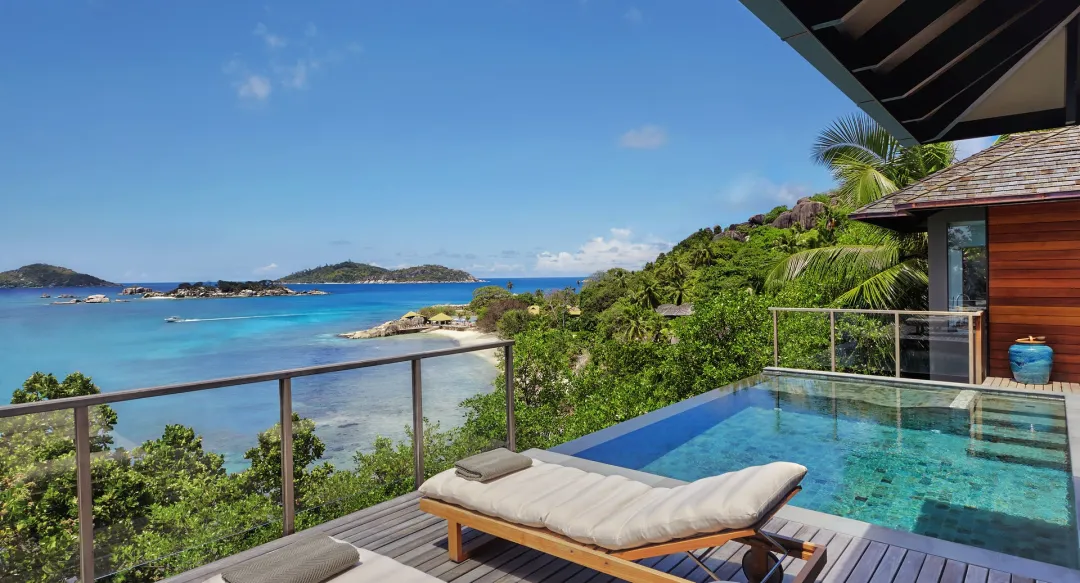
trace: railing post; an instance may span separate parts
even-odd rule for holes
[[[830,348],[831,368],[831,372],[836,372],[836,359],[835,324],[835,311],[831,309],[829,313],[830,321]]]
[[[414,486],[416,490],[423,484],[425,476],[423,442],[424,444],[424,435],[422,403],[422,386],[421,363],[420,359],[411,360],[412,383],[413,427],[413,452],[414,474]]]
[[[974,318],[971,314],[971,312],[968,312],[968,384],[975,384],[975,328],[971,325]]]
[[[84,406],[74,408],[74,424],[76,455],[77,485],[77,506],[79,533],[78,540],[80,555],[80,583],[93,583],[95,574],[94,553],[93,500],[91,466],[89,408]]]
[[[901,355],[900,332],[901,323],[900,312],[898,311],[894,313],[895,352],[894,356],[895,360],[895,377],[900,378],[901,376]]]
[[[773,322],[773,334],[774,362],[774,366],[779,367],[778,356],[778,313],[776,310],[772,310]]]
[[[291,378],[279,379],[279,398],[281,437],[281,500],[283,512],[283,537],[295,533],[295,501],[294,478],[293,443],[293,418],[291,392]]]
[[[508,345],[504,347],[504,367],[506,402],[507,426],[507,448],[511,451],[516,451],[516,427],[515,414],[514,381],[513,345]]]

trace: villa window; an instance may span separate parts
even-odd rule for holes
[[[950,310],[981,309],[987,307],[988,291],[988,275],[989,267],[986,236],[986,224],[984,220],[949,222],[947,232],[948,254],[948,305]]]

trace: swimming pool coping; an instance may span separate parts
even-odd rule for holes
[[[1000,571],[1049,583],[1080,582],[1080,571],[1065,567],[917,534],[892,529],[856,520],[820,512],[789,504],[776,513],[777,517],[815,527],[827,529],[838,533],[882,543]],[[530,449],[521,453],[544,462],[560,464],[604,475],[619,475],[656,487],[674,487],[686,484],[687,482],[581,458],[551,450]],[[1076,405],[1080,415],[1080,396]]]
[[[575,457],[578,453],[726,395],[736,390],[759,384],[765,377],[786,375],[853,381],[873,381],[888,385],[961,390],[974,390],[984,393],[995,393],[1034,399],[1062,401],[1065,408],[1067,437],[1074,496],[1080,495],[1080,395],[1050,393],[1034,394],[1028,391],[971,384],[913,379],[768,367],[761,373],[656,410],[546,450],[530,450],[564,457],[535,458],[607,475],[620,475],[655,486],[672,487],[686,483],[674,479]],[[981,559],[988,568],[1001,569],[995,565],[1019,561],[1020,565],[1007,567],[1014,573],[1043,581],[1056,581],[1058,575],[1067,575],[1063,580],[1080,582],[1080,572],[1069,568],[907,532],[887,528],[860,521],[789,505],[778,516],[847,534],[854,530],[864,533],[852,535],[978,565]],[[1080,539],[1080,502],[1073,502],[1079,541]],[[785,512],[793,512],[804,518],[785,516]],[[871,531],[876,533],[877,538],[864,534]],[[943,554],[941,549],[947,549],[951,554]],[[1075,550],[1080,557],[1080,546]]]

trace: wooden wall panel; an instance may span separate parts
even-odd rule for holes
[[[1080,382],[1080,202],[1052,202],[1035,204],[988,207],[989,287],[989,372],[990,376],[1011,377],[1007,350],[1016,338],[1029,335],[1044,336],[1055,351],[1052,381]]]

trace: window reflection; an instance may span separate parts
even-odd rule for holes
[[[985,220],[948,223],[948,289],[950,310],[981,309],[987,307],[988,289],[988,256],[986,242],[986,229]]]

